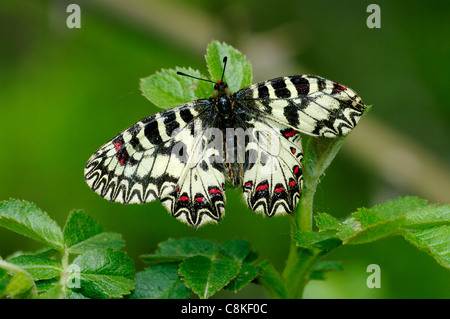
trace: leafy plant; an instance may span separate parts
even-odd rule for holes
[[[44,212],[31,203],[13,199],[0,203],[0,226],[7,228],[44,244],[45,248],[34,253],[18,253],[5,260],[0,260],[0,296],[4,295],[14,298],[118,298],[128,294],[134,288],[133,279],[135,272],[132,260],[123,252],[119,250],[124,246],[124,241],[118,233],[104,232],[99,224],[81,210],[74,210],[69,215],[63,230]]]
[[[187,298],[194,294],[201,298],[208,298],[223,289],[236,292],[251,282],[262,285],[271,298],[300,298],[307,283],[311,280],[324,280],[326,271],[343,270],[341,263],[326,259],[328,252],[350,245],[364,244],[389,236],[399,235],[420,249],[426,252],[444,267],[450,268],[450,205],[430,205],[425,200],[414,197],[403,197],[369,208],[359,208],[344,220],[339,220],[327,213],[314,214],[313,205],[314,194],[320,178],[335,156],[344,141],[344,137],[334,139],[305,137],[303,166],[304,184],[302,196],[297,210],[291,214],[291,237],[290,250],[284,269],[280,274],[268,259],[258,255],[246,239],[234,239],[221,243],[193,238],[170,239],[161,243],[153,254],[147,254],[140,256],[149,267],[135,274],[132,260],[121,250],[125,243],[119,234],[106,232],[90,217],[81,211],[71,211],[63,230],[46,214],[30,203],[17,200],[0,202],[0,225],[44,244],[46,248],[34,253],[19,253],[5,260],[0,260],[0,295],[15,298],[139,298]],[[163,70],[141,81],[141,90],[148,99],[160,107],[167,108],[199,98],[208,98],[212,93],[212,84],[177,75],[177,71],[204,78],[200,71],[178,67],[176,70]],[[233,92],[252,83],[251,64],[240,52],[223,43],[213,42],[207,48],[206,60],[211,78],[216,79],[221,77],[223,69],[222,57],[229,56],[225,80]]]

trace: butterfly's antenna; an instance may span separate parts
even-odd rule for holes
[[[199,80],[205,81],[213,83],[217,83],[216,82],[206,79],[201,78],[186,74],[182,72],[177,71],[177,74],[180,75],[185,76]]]
[[[226,55],[223,59],[224,67],[223,66],[223,71],[221,79],[221,82],[223,82],[224,75],[227,62],[227,57]]]

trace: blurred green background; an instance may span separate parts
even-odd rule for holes
[[[450,48],[449,1],[296,1],[292,0],[208,1],[159,0],[22,1],[2,0],[0,4],[0,103],[1,163],[0,200],[12,197],[32,201],[63,226],[70,209],[81,208],[96,219],[106,230],[121,233],[126,241],[126,249],[140,271],[144,266],[137,257],[141,254],[153,252],[159,241],[189,236],[221,241],[237,237],[248,239],[262,256],[267,256],[279,270],[283,269],[289,246],[289,216],[269,219],[251,212],[244,204],[240,190],[227,190],[226,216],[219,225],[208,225],[197,230],[178,222],[168,214],[159,202],[127,206],[106,201],[90,190],[84,181],[83,171],[86,161],[97,148],[131,124],[160,110],[142,96],[138,86],[139,80],[162,68],[190,66],[207,74],[204,56],[207,44],[213,40],[225,41],[243,52],[252,62],[255,82],[287,74],[312,73],[340,82],[354,89],[372,109],[347,140],[341,152],[323,177],[315,198],[316,210],[342,218],[362,206],[369,206],[404,195],[415,195],[442,204],[450,202],[450,168],[448,83]],[[327,281],[310,283],[305,292],[305,298],[450,298],[450,272],[397,236],[371,244],[341,248],[330,255],[330,259],[342,261],[345,271],[330,273]],[[18,250],[31,251],[40,248],[37,243],[0,228],[0,255],[4,257]],[[81,6],[81,29],[70,29],[66,27],[67,5],[75,2]],[[381,7],[381,29],[368,29],[366,8],[372,2]],[[381,289],[368,289],[366,267],[374,263],[381,266]],[[219,294],[218,297],[266,297],[265,292],[252,284],[237,295]]]

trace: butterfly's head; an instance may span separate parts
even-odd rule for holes
[[[223,82],[224,81],[220,79],[215,83],[214,88],[214,92],[213,97],[223,96],[223,95],[227,96],[231,95],[230,91],[229,91],[227,83]]]

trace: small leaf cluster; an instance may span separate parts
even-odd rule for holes
[[[5,296],[13,298],[118,298],[130,293],[134,287],[133,278],[135,271],[132,260],[120,249],[124,247],[124,241],[118,233],[104,232],[101,226],[89,216],[80,210],[75,210],[70,213],[63,229],[45,212],[36,207],[33,203],[12,199],[7,201],[0,202],[0,226],[8,229],[44,244],[45,248],[33,253],[24,253],[20,252],[4,260],[0,260],[0,297]]]
[[[328,252],[343,245],[352,245],[369,243],[388,236],[400,235],[417,247],[425,251],[439,263],[443,266],[450,269],[450,205],[429,205],[427,201],[416,197],[408,196],[389,201],[371,208],[360,208],[343,221],[339,221],[331,215],[326,213],[321,213],[315,216],[316,224],[320,232],[298,232],[293,234],[296,244],[300,247]]]
[[[176,67],[175,69],[164,69],[154,74],[140,80],[140,87],[144,96],[154,104],[162,108],[169,108],[190,102],[196,99],[204,98],[208,98],[212,95],[214,91],[212,83],[178,75],[177,72],[181,72],[186,74],[204,79],[211,79],[214,81],[221,79],[224,70],[223,59],[224,55],[228,57],[228,61],[224,75],[224,80],[228,85],[231,92],[235,92],[244,87],[252,84],[252,71],[251,64],[242,53],[227,44],[214,41],[208,45],[205,57],[207,64],[210,77],[204,76],[199,70],[195,70],[191,68]]]
[[[136,275],[135,289],[130,298],[186,298],[190,296],[192,291],[202,299],[210,297],[223,288],[230,291],[237,292],[258,276],[259,265],[256,261],[257,254],[252,250],[249,242],[243,239],[233,239],[220,244],[207,240],[192,238],[173,239],[160,243],[154,254],[141,256],[142,260],[151,266]]]

